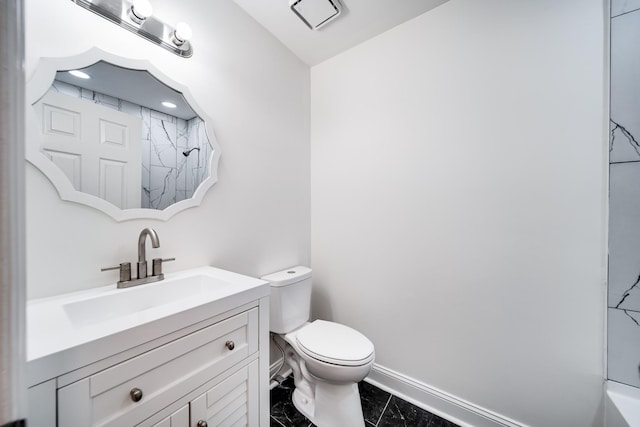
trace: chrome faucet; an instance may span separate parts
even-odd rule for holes
[[[138,243],[138,258],[137,269],[138,279],[142,279],[147,277],[146,245],[146,238],[148,235],[151,239],[152,247],[157,249],[160,245],[158,236],[155,230],[151,228],[146,228],[141,231],[139,236]]]
[[[152,275],[148,277],[146,254],[146,244],[147,236],[151,239],[152,247],[157,249],[160,245],[159,239],[155,230],[151,228],[146,228],[141,231],[138,240],[138,251],[137,276],[136,280],[131,278],[131,263],[127,262],[122,263],[118,266],[100,269],[103,271],[119,269],[120,273],[120,278],[117,284],[117,288],[125,288],[142,284],[156,282],[164,279],[164,275],[162,272],[162,262],[175,261],[175,258],[162,259],[160,258],[154,258],[152,262]]]

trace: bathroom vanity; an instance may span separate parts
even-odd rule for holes
[[[149,235],[155,248],[157,237],[152,229],[144,229],[139,238],[137,279],[128,262],[106,269],[120,269],[120,281],[114,285],[27,302],[27,376],[29,427],[148,426],[178,427],[235,426],[267,426],[269,422],[269,283],[213,267],[203,267],[170,274],[162,274],[162,259],[153,259],[149,278],[143,242]],[[28,108],[26,158],[52,182],[62,200],[89,206],[118,221],[139,220],[166,220],[184,210],[197,207],[217,179],[217,168],[220,152],[209,116],[198,106],[188,87],[169,78],[150,61],[120,57],[95,48],[75,57],[42,58],[27,86]],[[170,108],[160,100],[174,100]]]
[[[141,426],[196,427],[236,425],[267,426],[269,421],[268,369],[269,341],[269,287],[267,282],[211,267],[202,267],[168,275],[164,281],[126,289],[116,289],[115,285],[29,302],[27,309],[27,379],[29,387],[29,425],[33,427]]]

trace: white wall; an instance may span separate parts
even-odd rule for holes
[[[376,346],[378,364],[519,423],[534,426],[601,426],[603,365],[606,193],[605,6],[601,0],[571,0],[561,1],[453,0],[311,69],[311,217],[315,315],[349,324],[369,336]]]
[[[165,266],[167,272],[202,265],[212,265],[255,276],[272,272],[292,265],[309,264],[309,69],[230,0],[190,1],[153,0],[156,16],[174,24],[186,20],[193,29],[194,56],[189,59],[180,58],[66,0],[26,0],[26,76],[31,77],[39,57],[76,55],[94,46],[122,56],[149,59],[173,79],[189,86],[199,105],[209,113],[222,151],[218,182],[205,197],[202,206],[176,215],[167,222],[140,220],[117,223],[102,213],[83,206],[60,201],[51,183],[31,165],[27,171],[27,241],[28,297],[33,298],[112,283],[117,279],[117,272],[100,273],[99,268],[137,259],[137,237],[142,228],[150,225],[158,231],[162,247],[147,250],[148,258],[176,256],[176,261]]]

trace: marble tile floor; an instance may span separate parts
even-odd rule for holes
[[[359,387],[366,427],[457,427],[456,425],[440,417],[430,413],[368,383],[363,381],[359,383]],[[290,376],[283,384],[271,390],[271,420],[270,427],[313,427],[314,425],[296,409],[291,400],[294,387],[293,380]]]

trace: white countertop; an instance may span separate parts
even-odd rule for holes
[[[269,284],[265,281],[212,267],[201,267],[165,275],[165,280],[124,289],[116,289],[116,284],[53,297],[28,301],[27,308],[27,383],[31,386],[181,329],[269,295]]]

